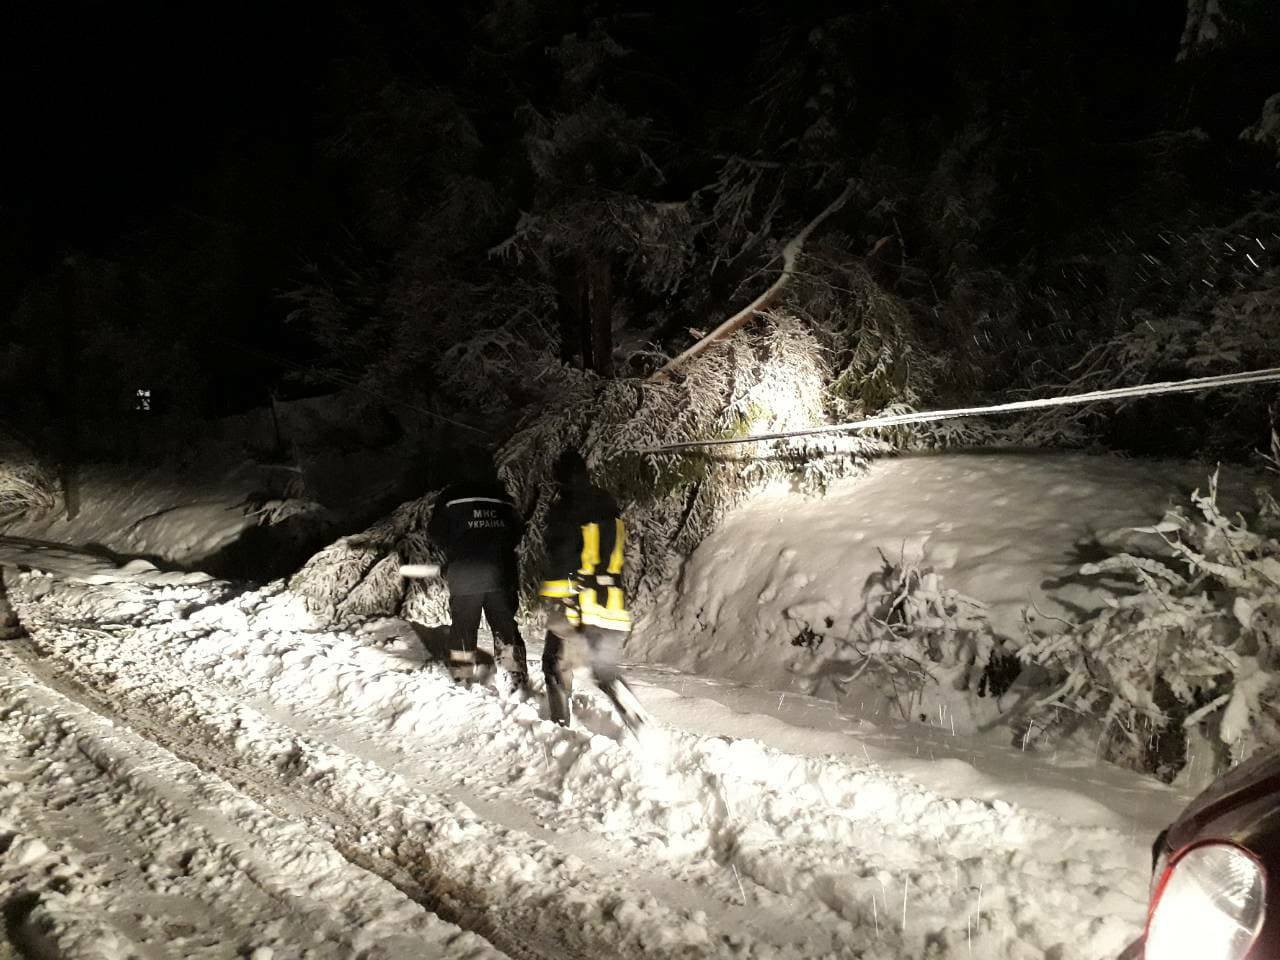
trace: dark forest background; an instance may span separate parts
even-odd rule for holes
[[[5,11],[5,173],[0,184],[0,427],[50,462],[122,456],[139,417],[175,442],[199,434],[203,422],[284,398],[339,390],[375,411],[431,410],[505,438],[523,417],[558,403],[548,364],[586,365],[604,376],[644,376],[769,286],[782,245],[852,183],[850,199],[813,237],[791,298],[838,293],[828,313],[886,311],[919,353],[942,359],[917,402],[929,404],[1280,365],[1280,207],[1278,203],[1280,15],[1272,0],[871,0],[863,3],[407,2],[316,1],[250,5],[55,3]],[[1109,409],[1068,434],[1139,452],[1246,457],[1266,437],[1268,394],[1262,390]],[[841,413],[872,412],[900,399],[905,373],[875,385],[833,382]],[[150,411],[138,411],[137,389],[151,390]]]

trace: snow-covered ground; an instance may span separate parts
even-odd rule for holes
[[[994,739],[954,735],[948,725],[871,723],[828,701],[788,690],[791,667],[749,675],[731,640],[765,656],[781,611],[827,591],[831,618],[856,602],[864,572],[828,544],[925,543],[926,554],[967,592],[1004,582],[1009,592],[988,598],[1011,605],[1066,561],[1075,528],[1108,528],[1159,514],[1173,478],[1140,465],[1035,458],[1006,468],[960,459],[898,461],[864,481],[874,512],[848,487],[812,504],[793,498],[780,524],[776,496],[745,505],[690,561],[679,600],[716,606],[703,631],[677,636],[704,674],[653,664],[630,671],[656,722],[638,745],[622,734],[601,696],[582,690],[572,730],[547,723],[542,705],[452,684],[407,623],[383,620],[342,632],[323,627],[281,586],[234,595],[224,583],[133,568],[119,573],[34,543],[0,544],[0,557],[33,571],[10,580],[14,600],[32,639],[0,646],[0,912],[21,955],[44,957],[899,957],[1089,960],[1115,955],[1142,923],[1151,835],[1186,799],[1173,790],[1081,757],[1036,756]],[[717,552],[735,535],[754,564]],[[1051,496],[1030,494],[1052,482],[1074,485]],[[799,542],[818,563],[782,554]],[[1000,512],[977,507],[1007,495]]]
[[[434,445],[469,450],[446,429],[401,410],[399,423],[367,415],[360,398],[339,394],[286,401],[202,424],[184,443],[139,420],[139,446],[125,463],[82,466],[70,477],[71,511],[61,502],[56,510],[7,519],[0,527],[1,535],[77,547],[98,555],[148,559],[162,566],[218,571],[233,578],[275,577],[287,572],[341,531],[362,527],[384,511],[430,487],[433,473],[427,452]]]
[[[122,469],[86,468],[76,478],[79,511],[71,518],[62,510],[15,519],[2,530],[6,536],[87,548],[98,553],[134,557],[150,557],[181,566],[196,565],[226,549],[258,523],[250,498],[263,479],[252,470],[223,468],[216,473],[184,477],[163,469],[126,471]]]

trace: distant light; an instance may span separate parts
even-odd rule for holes
[[[152,391],[148,388],[137,388],[135,395],[135,411],[144,412],[151,412],[152,408]]]

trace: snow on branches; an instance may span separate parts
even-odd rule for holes
[[[402,564],[443,562],[443,556],[425,535],[436,496],[435,492],[404,504],[362,534],[343,537],[313,557],[288,583],[290,590],[303,597],[309,610],[336,622],[364,616],[402,616],[430,627],[449,622],[447,590],[441,580],[404,580],[398,572]]]
[[[822,422],[829,373],[820,344],[797,320],[772,316],[761,333],[740,337],[703,356],[679,381],[652,383],[636,380],[608,380],[548,360],[539,373],[540,387],[556,400],[531,419],[497,452],[499,472],[529,523],[521,551],[525,597],[533,599],[543,555],[542,529],[553,492],[550,469],[559,453],[570,445],[585,452],[595,480],[623,503],[628,530],[627,580],[638,610],[644,609],[728,507],[766,482],[786,476],[813,487],[849,470],[863,457],[888,451],[886,443],[870,438],[839,438],[839,447],[815,448],[805,442],[758,452],[751,444],[722,455],[642,455],[632,452],[639,447],[695,437],[740,435],[756,430],[801,428]],[[432,627],[448,620],[444,586],[434,581],[403,581],[396,572],[402,563],[441,562],[425,532],[435,494],[407,503],[362,534],[343,538],[315,556],[290,582],[289,587],[306,598],[312,610],[337,620],[358,616],[400,615]]]
[[[895,715],[905,722],[921,722],[949,727],[952,733],[970,735],[999,723],[1010,702],[1006,696],[1022,668],[992,625],[988,605],[945,584],[943,574],[905,548],[895,557],[880,549],[881,567],[866,578],[861,590],[861,607],[849,622],[818,601],[790,605],[784,612],[792,631],[791,646],[805,649],[787,668],[809,679],[813,694],[830,696],[868,715]]]
[[[1240,761],[1259,746],[1280,745],[1280,540],[1250,529],[1242,516],[1227,517],[1218,506],[1216,473],[1206,494],[1192,494],[1193,511],[1173,509],[1156,525],[1131,531],[1146,538],[1146,549],[1136,546],[1080,568],[1082,576],[1098,578],[1117,592],[1098,613],[1057,635],[1035,637],[1020,652],[1021,657],[1050,671],[1054,688],[1035,702],[1030,718],[1052,733],[1069,729],[1079,717],[1101,719],[1100,742],[1110,758],[1171,780],[1187,762],[1187,735],[1207,737],[1219,767]]]
[[[59,483],[53,473],[24,446],[0,432],[0,523],[26,515],[41,514],[53,511],[59,502]]]
[[[817,485],[832,471],[845,471],[852,459],[888,449],[882,442],[867,438],[845,441],[839,458],[824,458],[824,451],[800,445],[757,451],[754,444],[717,454],[660,455],[635,453],[639,449],[692,438],[738,436],[761,430],[800,428],[822,422],[828,373],[821,345],[797,320],[772,315],[761,334],[741,336],[703,355],[678,381],[601,380],[579,371],[558,367],[557,402],[519,431],[499,453],[500,471],[517,500],[531,520],[524,547],[526,571],[536,573],[542,551],[540,528],[551,498],[551,465],[560,451],[571,445],[584,451],[596,481],[620,499],[628,528],[628,586],[642,610],[729,506],[768,481],[792,474]]]
[[[1280,92],[1268,98],[1264,104],[1258,121],[1242,132],[1241,139],[1258,143],[1270,149],[1276,155],[1278,167],[1280,164]]]
[[[1222,7],[1221,0],[1187,0],[1187,13],[1177,59],[1181,61],[1193,56],[1202,48],[1216,43],[1219,39],[1226,19]]]
[[[968,701],[964,715],[990,720],[999,711],[993,695],[986,710],[974,699],[1003,691],[993,689],[992,674],[999,666],[1000,644],[990,624],[986,604],[943,585],[941,574],[904,555],[893,562],[881,550],[882,568],[864,587],[865,606],[840,656],[854,655],[851,674],[837,685],[847,685],[865,674],[876,678],[881,693],[891,689],[893,702],[906,720],[923,710],[931,713],[933,699],[945,704],[955,700],[955,694]]]

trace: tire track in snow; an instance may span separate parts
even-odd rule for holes
[[[290,955],[288,940],[305,944],[310,956],[388,958],[426,951],[449,960],[499,960],[504,956],[483,940],[433,916],[374,875],[354,867],[300,823],[276,817],[222,781],[40,682],[10,650],[0,647],[0,739],[8,762],[0,769],[0,781],[12,794],[7,859],[29,875],[14,911],[18,943],[37,956],[107,958],[181,956],[195,958]],[[41,874],[56,875],[42,888]]]
[[[697,922],[614,879],[595,874],[586,864],[528,836],[482,821],[463,805],[414,792],[396,775],[287,729],[246,706],[189,680],[179,685],[133,674],[125,659],[117,659],[115,679],[79,678],[75,689],[29,660],[44,683],[57,686],[208,771],[236,783],[267,807],[296,816],[298,810],[350,861],[379,875],[439,915],[481,935],[511,956],[535,960],[646,956],[701,958],[722,955]],[[58,666],[77,672],[75,662],[62,660]]]
[[[669,731],[661,775],[670,781],[674,802],[646,806],[647,772],[627,751],[581,749],[584,734],[551,730],[553,749],[566,747],[559,790],[587,799],[567,802],[559,825],[594,829],[609,840],[635,848],[634,834],[651,828],[667,843],[692,841],[687,855],[715,863],[727,894],[750,899],[753,910],[792,913],[792,921],[832,933],[827,949],[849,956],[854,944],[884,945],[895,955],[926,948],[969,957],[972,943],[980,956],[1095,956],[1126,940],[1143,917],[1145,850],[1114,829],[1070,827],[1005,803],[945,798],[870,765],[836,758],[788,755],[752,741]],[[461,756],[480,772],[466,777],[470,788],[500,794],[516,784],[532,797],[539,781],[526,773],[540,766],[547,728],[503,715],[496,727],[490,696],[456,697],[473,711],[444,726],[461,744],[442,744],[438,729],[418,730],[408,710],[393,710],[397,731],[446,771]],[[610,827],[609,818],[621,808],[633,815]]]
[[[341,739],[343,748],[408,777],[413,787],[442,793],[479,811],[485,821],[539,840],[563,855],[590,862],[626,895],[610,898],[627,913],[637,906],[650,918],[638,921],[649,933],[635,940],[662,947],[656,955],[667,956],[684,937],[693,940],[692,955],[733,955],[752,952],[755,935],[781,936],[788,955],[808,957],[830,953],[839,940],[830,926],[815,928],[803,917],[794,917],[794,903],[745,902],[742,880],[728,863],[701,860],[688,877],[673,876],[678,864],[666,858],[637,868],[634,850],[615,850],[617,838],[601,837],[562,822],[547,829],[510,802],[494,802],[487,773],[504,780],[500,765],[476,764],[474,753],[465,745],[452,756],[470,757],[479,774],[459,780],[444,754],[433,754],[431,768],[451,770],[450,782],[421,776],[422,765],[392,763],[385,751],[371,751],[360,737],[337,737],[329,729],[321,739],[329,745]],[[113,631],[89,631],[99,648],[94,657],[84,656],[83,632],[71,632],[33,611],[32,623],[43,623],[37,634],[64,668],[81,677],[83,695],[94,696],[94,688],[117,685],[125,695],[98,696],[99,709],[109,709],[141,728],[149,724],[155,711],[167,709],[171,696],[146,693],[141,710],[129,707],[153,681],[158,660],[168,660],[164,646],[144,648]],[[510,953],[520,949],[520,940],[495,934],[483,917],[455,915],[402,874],[395,881],[402,889],[465,926],[483,933]],[[559,762],[561,745],[583,748],[592,756],[602,750],[616,757],[622,753],[611,740],[549,727],[570,742],[552,746]],[[306,738],[315,729],[298,723],[298,713],[260,704],[260,709]],[[210,757],[201,743],[202,765],[216,764],[222,777],[246,777],[240,760]],[[177,696],[189,696],[203,672],[184,662],[173,662],[168,673],[188,676]],[[396,874],[395,865],[374,864],[336,835],[334,840],[348,856],[388,877]],[[188,757],[193,746],[174,746],[174,731],[182,727],[181,719],[148,732]],[[242,786],[269,804],[275,786],[243,781]],[[728,938],[728,942],[705,943],[708,920]],[[473,730],[465,718],[440,727],[446,731]],[[535,747],[537,769],[550,762],[550,753]],[[553,813],[560,808],[560,795],[543,806]],[[227,701],[227,710],[242,708],[249,699]],[[460,696],[462,706],[477,702],[474,693]],[[313,816],[324,817],[324,805],[314,806]],[[129,662],[140,668],[138,673],[120,669]],[[230,660],[239,665],[239,655],[228,649]],[[549,952],[563,952],[564,944],[554,944]],[[446,683],[450,697],[461,691]],[[483,722],[473,729],[485,736]],[[593,820],[596,814],[586,811],[585,821]]]
[[[522,802],[510,799],[512,771],[491,763],[475,763],[480,751],[460,751],[472,761],[465,767],[457,763],[458,752],[446,754],[432,752],[432,765],[425,769],[413,754],[386,748],[352,733],[351,720],[312,709],[286,709],[260,698],[251,704],[265,715],[296,732],[319,739],[403,777],[416,789],[444,793],[463,803],[488,822],[525,833],[616,876],[664,901],[706,914],[715,927],[745,931],[754,938],[780,940],[802,956],[821,956],[833,949],[830,936],[820,936],[809,919],[796,915],[795,903],[764,904],[758,898],[747,904],[731,864],[705,860],[691,864],[668,859],[656,860],[629,846],[619,851],[618,839],[565,823],[560,817],[560,793],[525,791]],[[592,706],[580,704],[579,715],[593,712]],[[549,750],[542,756],[548,767],[553,763]]]

